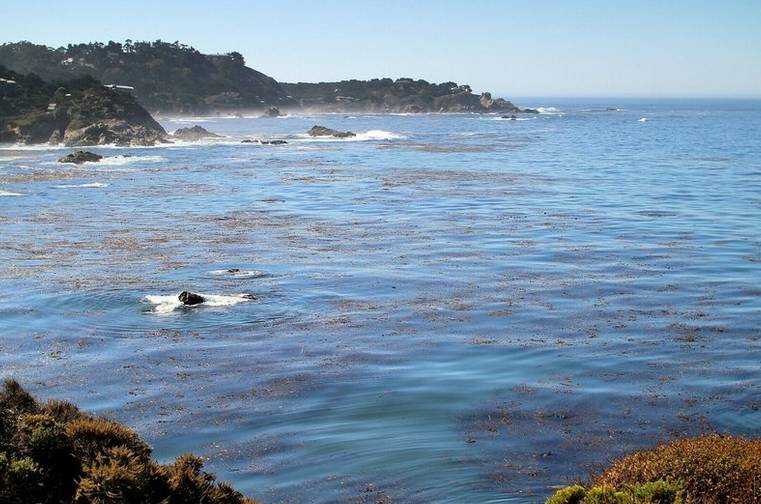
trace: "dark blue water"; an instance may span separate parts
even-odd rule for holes
[[[191,450],[208,458],[209,467],[247,493],[266,502],[375,502],[389,497],[398,502],[541,502],[555,487],[587,475],[617,455],[661,441],[712,430],[757,434],[761,421],[761,126],[761,101],[535,101],[546,113],[516,121],[473,115],[358,116],[322,115],[280,119],[230,118],[163,122],[168,130],[197,123],[228,138],[218,142],[137,149],[93,148],[113,159],[77,167],[54,162],[69,149],[4,146],[0,153],[0,374],[17,378],[39,396],[64,398],[133,426],[152,443],[161,461]],[[301,135],[315,123],[361,133],[356,141],[313,141]],[[183,289],[214,295],[215,305],[182,310],[167,301]],[[287,138],[284,147],[241,143],[243,138]]]

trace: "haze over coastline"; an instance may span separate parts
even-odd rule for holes
[[[309,82],[375,78],[384,76],[421,78],[434,82],[453,81],[470,83],[475,91],[491,91],[502,97],[761,97],[761,3],[751,1],[635,2],[506,2],[502,1],[414,3],[367,1],[360,4],[336,0],[317,4],[300,0],[286,3],[230,1],[209,9],[207,2],[151,2],[139,0],[105,10],[100,2],[72,1],[51,17],[49,5],[41,2],[3,1],[2,16],[17,21],[3,26],[4,41],[25,39],[52,46],[99,40],[178,40],[189,43],[205,53],[239,51],[250,65],[283,82]]]

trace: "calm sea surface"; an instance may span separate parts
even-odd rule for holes
[[[151,442],[162,462],[190,450],[207,457],[210,469],[265,503],[400,502],[540,502],[557,486],[585,476],[620,454],[677,437],[715,430],[758,435],[761,416],[761,101],[592,101],[528,100],[520,105],[547,107],[541,115],[514,121],[479,115],[314,115],[280,119],[224,118],[161,121],[168,130],[198,124],[227,137],[216,142],[143,148],[95,148],[109,160],[77,167],[54,162],[70,149],[3,146],[0,152],[0,376],[16,378],[42,398],[69,398],[84,408],[126,422]],[[308,139],[302,134],[315,124],[361,133],[354,141]],[[182,310],[171,299],[184,289],[210,295],[211,305]],[[288,140],[284,146],[239,143],[244,137]]]

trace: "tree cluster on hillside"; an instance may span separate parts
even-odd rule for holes
[[[139,102],[148,109],[169,112],[202,112],[222,108],[261,108],[271,105],[286,106],[291,102],[274,79],[245,66],[244,57],[236,52],[219,55],[205,55],[192,47],[176,42],[133,42],[129,40],[122,42],[72,44],[57,49],[25,41],[0,45],[0,63],[19,73],[34,74],[45,80],[69,79],[89,75],[104,83],[134,87],[134,93]]]

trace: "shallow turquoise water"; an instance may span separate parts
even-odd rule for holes
[[[229,137],[221,142],[139,149],[99,148],[93,151],[116,157],[103,164],[74,167],[53,162],[69,149],[2,147],[0,158],[0,374],[17,378],[42,397],[64,397],[130,424],[151,441],[162,461],[188,450],[207,456],[210,468],[264,502],[375,502],[385,494],[400,502],[541,502],[553,487],[584,476],[618,454],[678,436],[713,430],[757,434],[761,421],[758,367],[761,360],[761,103],[736,101],[542,101],[522,104],[556,106],[532,120],[506,121],[473,115],[357,116],[323,115],[280,119],[232,118],[164,122],[168,130],[197,123]],[[144,296],[173,295],[184,289],[225,296],[253,292],[256,301],[158,314]],[[312,141],[299,135],[315,124],[363,133],[359,141]],[[287,138],[286,146],[240,144],[242,137]],[[249,276],[216,274],[230,267],[258,272]]]

